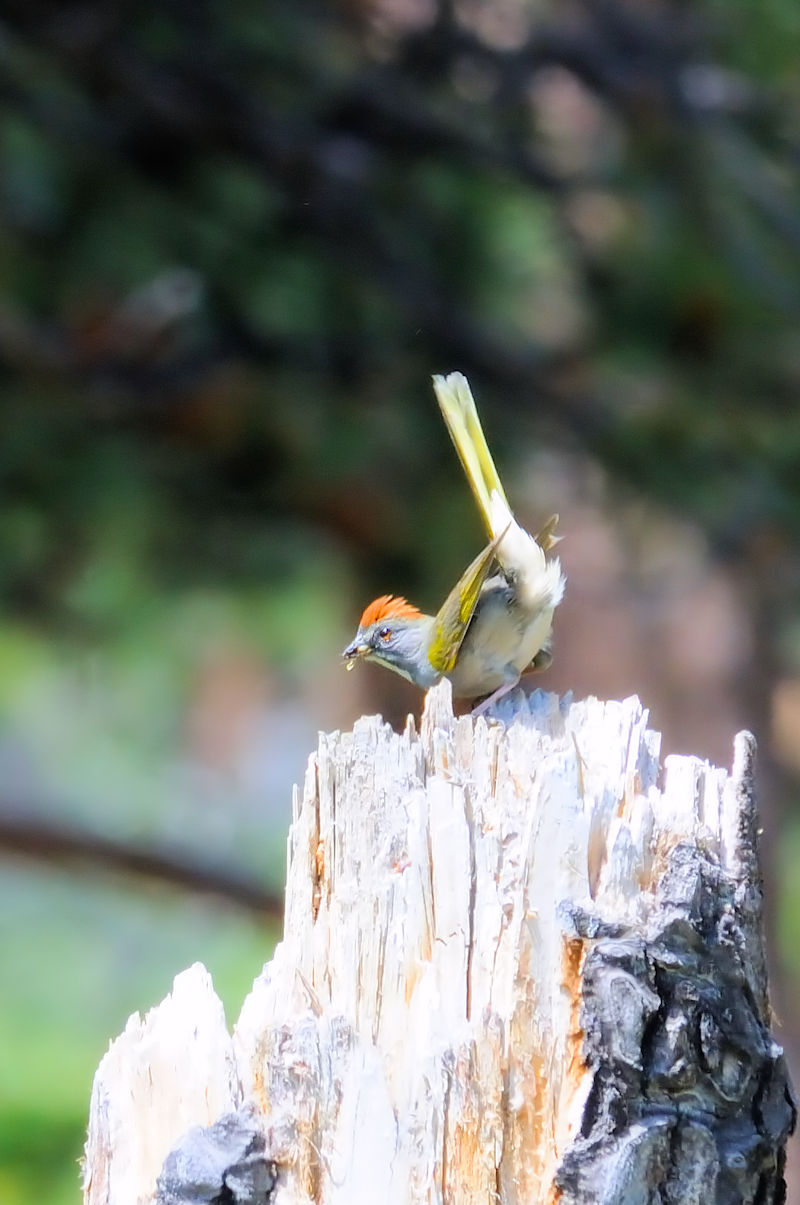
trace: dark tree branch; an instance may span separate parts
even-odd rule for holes
[[[281,920],[283,913],[282,894],[232,869],[200,863],[188,852],[169,851],[109,837],[87,829],[61,823],[45,816],[24,813],[20,810],[3,809],[0,813],[0,856],[59,866],[74,873],[121,874],[136,880],[147,880],[186,892],[214,897],[263,919]]]

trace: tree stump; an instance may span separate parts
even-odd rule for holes
[[[732,774],[692,757],[669,757],[660,769],[660,742],[638,700],[575,702],[517,690],[496,708],[497,720],[454,718],[447,683],[429,693],[419,732],[411,719],[400,734],[374,716],[358,721],[352,733],[323,735],[292,809],[284,939],[252,988],[231,1037],[206,972],[198,966],[177,977],[172,995],[142,1021],[135,1015],[99,1065],[94,1085],[84,1172],[86,1205],[195,1202],[354,1205],[587,1203],[764,1203],[783,1200],[784,1147],[796,1115],[781,1049],[771,1037],[758,865],[753,737],[737,736]]]

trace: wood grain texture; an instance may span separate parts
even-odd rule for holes
[[[96,1075],[86,1161],[86,1205],[131,1205],[159,1199],[215,1200],[196,1186],[213,1166],[225,1202],[418,1205],[424,1203],[602,1202],[607,1205],[684,1201],[764,1203],[781,1200],[784,1144],[795,1115],[781,1050],[771,1037],[762,929],[752,737],[739,734],[732,775],[691,757],[659,760],[659,741],[637,699],[606,703],[515,692],[496,707],[497,720],[453,718],[447,683],[430,692],[421,724],[396,734],[376,716],[359,720],[351,733],[323,735],[292,809],[284,939],[253,986],[230,1040],[220,1012],[204,1045],[186,1041],[207,989],[200,969],[189,973],[199,1000],[186,1000],[183,1031],[160,1008],[117,1040]],[[180,1122],[201,1129],[179,1143],[173,1078],[181,1081]],[[135,1135],[153,1129],[163,1101],[168,1120],[144,1152]],[[131,1070],[155,1067],[154,1083]]]

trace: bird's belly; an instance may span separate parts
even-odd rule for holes
[[[516,681],[545,643],[551,633],[553,610],[548,608],[535,614],[521,615],[510,598],[508,586],[501,589],[488,591],[481,600],[466,635],[450,678],[454,695],[473,698],[493,692],[507,683]]]

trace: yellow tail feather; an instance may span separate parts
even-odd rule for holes
[[[511,512],[498,474],[485,439],[469,384],[463,374],[455,372],[445,377],[433,376],[433,385],[442,414],[476,500],[489,535],[493,538],[498,535],[497,525],[506,526],[507,519],[498,514],[497,502],[492,507],[492,497],[499,498],[510,518]]]

